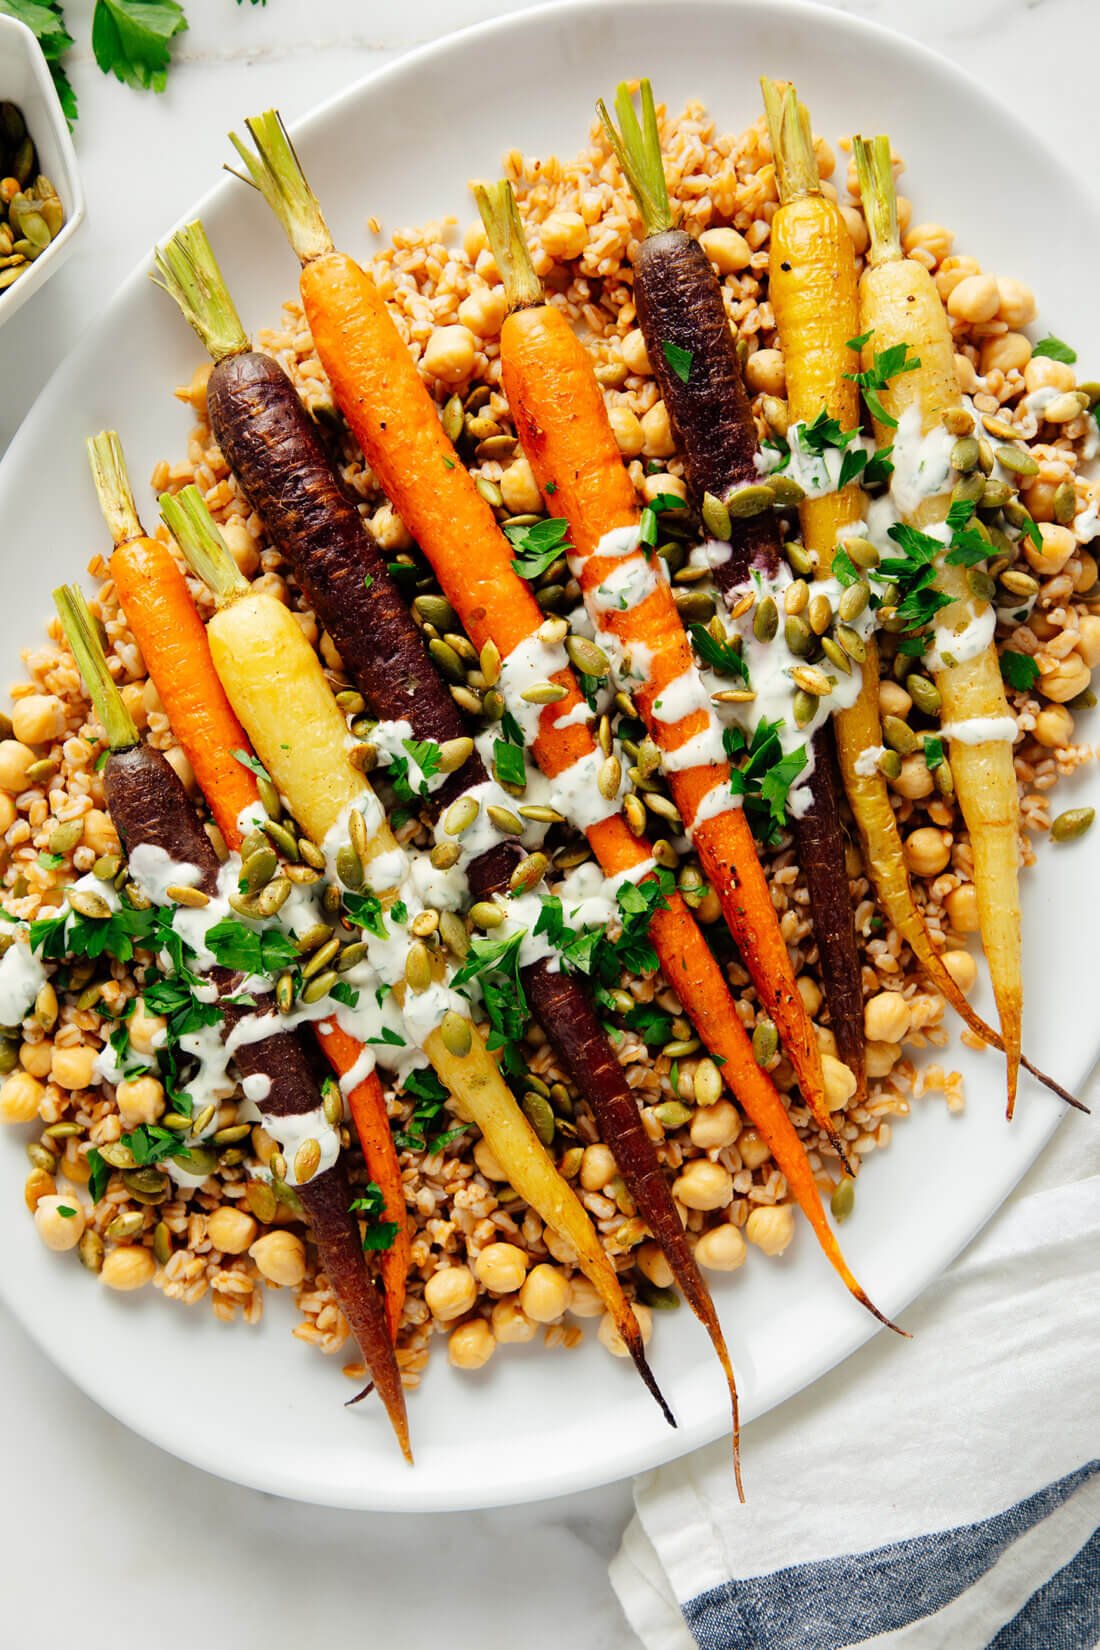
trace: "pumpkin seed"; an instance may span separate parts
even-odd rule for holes
[[[646,827],[646,818],[644,806],[635,794],[630,793],[623,800],[623,811],[630,831],[636,837],[643,835]]]
[[[799,578],[790,584],[784,592],[784,608],[786,613],[793,615],[802,613],[806,609],[809,599],[809,587],[804,579]]]
[[[435,869],[446,870],[453,868],[458,862],[461,856],[461,850],[457,844],[452,842],[444,842],[435,844],[429,855],[430,862]]]
[[[175,884],[169,884],[165,891],[168,898],[177,904],[189,908],[198,909],[206,907],[210,902],[209,896],[200,889],[189,885]]]
[[[816,666],[803,665],[792,668],[791,678],[801,690],[820,698],[827,697],[832,691],[833,683],[826,673]]]
[[[258,920],[259,912],[256,895],[245,895],[234,892],[228,895],[228,902],[230,906],[237,914],[250,920]]]
[[[110,917],[112,908],[104,898],[91,890],[72,887],[66,891],[66,898],[71,908],[80,915],[91,919],[102,920]]]
[[[518,807],[517,812],[524,820],[541,823],[552,824],[565,823],[565,816],[556,809],[548,805],[540,804],[531,804]]]
[[[27,1147],[27,1156],[33,1167],[47,1174],[55,1174],[58,1163],[58,1156],[37,1142],[30,1142]]]
[[[684,1058],[698,1051],[701,1045],[698,1037],[685,1037],[671,1040],[662,1047],[661,1053],[669,1058],[674,1060]]]
[[[855,565],[866,570],[875,569],[881,560],[879,550],[867,539],[856,536],[844,538],[843,547]]]
[[[568,690],[565,686],[549,681],[537,682],[521,693],[520,697],[526,702],[539,705],[545,705],[558,702],[567,696]]]
[[[431,937],[439,928],[439,912],[431,908],[427,908],[416,914],[409,926],[410,932],[417,938],[426,939]]]
[[[51,853],[65,854],[75,847],[83,836],[84,824],[83,819],[75,819],[56,825],[50,832],[47,843],[48,849]]]
[[[1005,470],[1017,475],[1031,477],[1039,474],[1040,467],[1038,461],[1028,452],[1016,446],[1005,445],[998,448],[995,455],[997,460]]]
[[[945,758],[934,768],[933,777],[936,788],[943,798],[948,799],[954,796],[955,788],[953,774],[949,763]]]
[[[464,418],[464,412],[461,398],[457,395],[452,395],[447,401],[441,410],[440,419],[443,430],[448,439],[453,443],[457,443],[463,432]]]
[[[776,636],[778,629],[778,608],[773,596],[767,595],[758,600],[753,617],[753,633],[756,640],[765,643],[772,641]]]
[[[652,856],[657,864],[665,868],[675,870],[679,864],[679,856],[672,844],[666,838],[660,838],[652,844]]]
[[[837,610],[839,618],[846,623],[850,623],[861,615],[867,607],[870,595],[870,586],[862,580],[845,588],[840,597]]]
[[[257,898],[257,909],[261,918],[268,918],[276,914],[286,902],[290,895],[293,885],[288,877],[279,877],[274,879],[262,891]]]
[[[796,725],[801,728],[811,722],[817,713],[819,701],[813,696],[798,688],[792,698],[792,709]]]
[[[405,960],[404,976],[407,986],[415,993],[421,993],[429,988],[432,982],[431,954],[427,946],[421,941],[416,940],[410,946]]]
[[[617,797],[622,784],[622,763],[616,755],[610,755],[602,762],[597,779],[597,787],[601,796],[606,800],[613,801]]]
[[[815,639],[807,621],[800,616],[787,616],[784,625],[784,635],[787,649],[798,658],[805,658],[812,651]]]
[[[844,1223],[853,1212],[855,1195],[854,1181],[846,1176],[838,1185],[832,1194],[830,1201],[830,1208],[833,1218],[839,1223]]]
[[[885,750],[879,758],[878,763],[878,770],[888,779],[895,780],[901,776],[902,762],[900,755],[895,750]]]
[[[277,1199],[270,1185],[266,1181],[251,1180],[246,1183],[245,1192],[245,1199],[253,1215],[263,1224],[270,1224],[276,1215]]]
[[[1091,827],[1095,818],[1095,808],[1084,807],[1064,811],[1055,818],[1050,827],[1050,833],[1052,840],[1060,842],[1074,840],[1085,834]]]
[[[701,514],[704,525],[713,538],[722,541],[728,541],[732,533],[730,514],[722,500],[710,492],[706,492],[702,501]]]
[[[311,1136],[304,1141],[295,1153],[294,1166],[295,1178],[299,1185],[309,1182],[316,1173],[321,1161],[321,1149],[318,1140]]]
[[[281,1013],[289,1013],[293,1005],[295,990],[295,979],[291,972],[287,971],[279,975],[276,984],[275,993],[277,1007]]]
[[[607,676],[610,667],[608,658],[605,652],[593,642],[583,636],[570,634],[565,643],[565,651],[570,661],[576,669],[585,674],[601,680]]]
[[[816,552],[807,551],[799,541],[791,541],[784,547],[787,560],[793,572],[799,576],[808,577],[813,575],[816,565]]]
[[[918,709],[928,715],[937,715],[941,708],[941,697],[939,691],[930,679],[912,671],[906,677],[906,688]]]
[[[115,1217],[105,1228],[105,1237],[116,1242],[125,1242],[142,1231],[144,1224],[144,1215],[139,1211],[124,1211]]]
[[[680,1296],[674,1287],[663,1287],[655,1285],[640,1274],[636,1286],[636,1293],[639,1300],[651,1309],[660,1311],[677,1310],[681,1304]]]
[[[98,1233],[88,1227],[82,1235],[77,1246],[77,1251],[81,1264],[92,1273],[98,1273],[102,1268],[105,1250],[103,1240]]]
[[[320,922],[307,929],[295,942],[296,949],[299,955],[307,955],[315,950],[329,939],[333,931],[330,925]]]
[[[493,687],[499,679],[501,666],[501,657],[499,649],[490,638],[484,645],[479,656],[479,666],[487,687]]]
[[[476,902],[471,906],[469,914],[471,919],[477,927],[487,930],[491,930],[501,926],[505,919],[505,914],[502,908],[490,899]]]
[[[168,1176],[152,1167],[144,1167],[123,1173],[123,1180],[131,1196],[143,1203],[154,1204],[163,1201],[168,1194],[170,1187]]]
[[[514,894],[527,893],[541,881],[549,868],[550,862],[548,856],[536,851],[519,862],[509,880],[509,889]]]
[[[322,943],[302,966],[301,973],[303,979],[309,979],[326,969],[339,953],[341,944],[339,937],[334,936]]]
[[[955,441],[950,454],[950,462],[953,469],[963,473],[972,471],[978,466],[979,456],[979,441],[972,436],[965,436]]]
[[[985,484],[985,477],[979,469],[975,468],[970,472],[962,476],[952,489],[952,502],[975,503],[983,497]]]
[[[422,622],[433,624],[440,632],[454,630],[458,625],[458,617],[450,603],[445,597],[435,594],[417,595],[412,605],[414,616]]]
[[[984,602],[992,601],[996,594],[996,583],[989,573],[978,567],[967,568],[966,580],[969,591],[978,600]]]
[[[110,882],[117,876],[122,866],[122,861],[118,855],[105,855],[97,858],[92,867],[93,875],[99,880]]]
[[[361,863],[365,865],[369,859],[370,849],[370,843],[365,819],[361,811],[353,808],[348,816],[348,828],[350,845]]]
[[[692,1114],[691,1109],[679,1101],[672,1100],[662,1102],[653,1108],[654,1115],[664,1129],[670,1130],[678,1129],[691,1120]]]
[[[293,863],[297,863],[300,857],[297,838],[289,828],[272,819],[267,819],[262,826],[264,832],[284,856]]]
[[[154,1229],[153,1238],[153,1249],[154,1255],[159,1264],[166,1265],[170,1259],[173,1251],[172,1239],[170,1229],[164,1221],[159,1221]]]
[[[503,507],[503,497],[500,489],[496,484],[484,477],[477,477],[475,481],[476,489],[483,499],[494,509],[499,509]]]
[[[995,461],[994,451],[990,443],[983,438],[979,438],[979,447],[978,468],[984,476],[989,476],[993,469]]]
[[[1066,480],[1058,485],[1053,496],[1052,509],[1054,519],[1058,524],[1067,525],[1072,522],[1077,512],[1076,492],[1072,481]]]
[[[439,918],[439,931],[444,944],[454,957],[461,961],[469,954],[469,937],[463,921],[456,913],[449,911],[442,911]]]
[[[240,852],[242,864],[249,859],[256,853],[268,846],[268,839],[260,828],[252,828],[244,838],[240,846]]]
[[[82,1134],[82,1129],[80,1125],[71,1121],[63,1121],[46,1127],[43,1131],[44,1136],[52,1140],[74,1138]]]
[[[856,630],[846,624],[837,624],[835,632],[836,638],[850,658],[859,663],[864,662],[867,656],[866,643]]]
[[[347,889],[356,890],[362,887],[364,880],[364,868],[360,858],[351,844],[342,844],[336,854],[336,869],[339,880]]]
[[[377,768],[379,753],[376,745],[369,741],[363,741],[352,746],[348,753],[348,759],[353,767],[358,771],[365,774],[371,773]]]
[[[746,485],[735,490],[726,500],[726,507],[731,518],[746,519],[757,515],[770,508],[776,500],[772,486],[762,483]]]
[[[793,477],[783,474],[771,476],[769,483],[775,503],[781,507],[790,508],[802,502],[806,498],[805,490]]]
[[[216,1110],[215,1105],[209,1104],[194,1117],[192,1125],[192,1131],[195,1136],[201,1136],[213,1120]]]
[[[0,1075],[6,1075],[13,1071],[18,1063],[19,1044],[16,1040],[9,1038],[0,1038]]]
[[[218,1159],[214,1151],[206,1147],[195,1144],[191,1144],[188,1149],[188,1157],[185,1161],[188,1172],[195,1175],[209,1176],[215,1172],[218,1167]]]
[[[192,1121],[191,1117],[175,1111],[170,1111],[163,1114],[160,1120],[160,1125],[177,1133],[185,1133],[191,1131]]]
[[[352,689],[343,689],[335,694],[336,701],[340,708],[349,716],[359,716],[366,710],[366,702],[363,695]]]
[[[261,803],[270,821],[279,821],[282,817],[283,809],[277,788],[267,775],[257,775],[257,785]]]
[[[778,1052],[779,1040],[775,1025],[770,1020],[762,1019],[757,1021],[752,1034],[752,1047],[755,1060],[759,1066],[766,1067]]]
[[[829,636],[822,636],[821,641],[822,651],[831,663],[845,675],[851,675],[851,661],[837,641]]]
[[[1029,530],[1033,523],[1033,518],[1027,509],[1016,499],[1012,499],[1004,506],[1003,513],[1006,522],[1022,532]]]
[[[136,1166],[136,1160],[132,1151],[129,1147],[120,1141],[106,1143],[98,1148],[101,1156],[111,1167],[120,1170],[133,1170]]]
[[[462,684],[465,680],[465,668],[461,659],[455,649],[449,644],[438,638],[433,638],[428,645],[431,656],[446,679],[457,684]]]
[[[668,798],[660,794],[651,795],[646,794],[644,798],[645,806],[659,818],[676,827],[682,826],[682,818],[674,803]]]
[[[444,1016],[440,1026],[440,1035],[444,1046],[450,1054],[457,1058],[465,1058],[469,1053],[472,1046],[472,1028],[469,1020],[452,1009]]]
[[[1000,575],[1000,583],[1009,593],[1026,600],[1038,595],[1040,587],[1038,579],[1020,569],[1008,568]]]
[[[364,960],[368,953],[368,944],[363,941],[357,941],[343,947],[336,958],[336,966],[339,972],[343,973],[348,971]]]
[[[487,818],[499,832],[509,835],[522,835],[525,827],[523,821],[516,814],[505,808],[495,804],[487,804],[485,809]]]
[[[543,1146],[550,1147],[554,1138],[556,1123],[555,1115],[548,1099],[535,1092],[531,1091],[524,1094],[521,1103],[523,1111]]]
[[[33,1013],[35,1020],[46,1033],[52,1030],[58,1018],[59,1006],[57,994],[52,984],[45,982],[35,997]]]
[[[339,976],[336,970],[330,969],[310,979],[308,983],[301,990],[301,1000],[307,1004],[312,1004],[321,1000],[330,993],[334,985],[338,983]]]
[[[884,740],[889,747],[904,756],[910,754],[917,749],[919,741],[917,736],[904,720],[894,715],[883,716],[882,727]]]
[[[58,771],[58,765],[54,760],[44,758],[31,763],[26,770],[26,776],[34,785],[54,777]]]
[[[299,838],[298,846],[301,858],[308,867],[322,872],[325,867],[325,860],[323,852],[306,837]]]

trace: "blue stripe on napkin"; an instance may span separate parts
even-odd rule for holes
[[[1096,1459],[995,1516],[973,1524],[927,1534],[868,1551],[794,1566],[762,1576],[734,1578],[686,1603],[683,1616],[702,1650],[840,1650],[938,1612],[974,1584],[1015,1540],[1059,1508],[1100,1469]],[[1008,1639],[996,1650],[1022,1650],[1045,1640]],[[1091,1642],[1077,1637],[1065,1640],[1065,1650],[1091,1650]],[[1059,1639],[1049,1639],[1050,1650],[1062,1650]]]
[[[1100,1640],[1100,1533],[1099,1529],[1066,1566],[1035,1592],[1019,1612],[992,1640],[988,1650],[1093,1650]]]

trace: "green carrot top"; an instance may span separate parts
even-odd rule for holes
[[[879,135],[870,140],[855,135],[853,145],[864,213],[870,237],[870,261],[874,265],[901,259],[902,255],[898,228],[896,186],[893,171],[890,140],[887,135]]]
[[[100,508],[116,548],[142,535],[143,531],[133,498],[120,439],[116,431],[106,430],[87,440],[87,451]]]
[[[248,592],[250,586],[239,570],[219,531],[197,486],[190,484],[175,495],[166,492],[159,497],[162,517],[195,574],[211,589],[219,606],[227,605]]]
[[[154,252],[156,271],[150,278],[176,301],[184,316],[197,333],[214,361],[248,351],[250,342],[238,315],[202,223],[196,220],[175,233],[163,247]]]
[[[794,85],[763,78],[761,82],[766,116],[776,169],[777,184],[781,202],[785,203],[798,198],[822,193],[808,110],[799,103]]]
[[[137,746],[139,742],[138,730],[110,674],[97,626],[83,593],[77,586],[62,586],[54,591],[53,597],[61,623],[93,704],[106,733],[111,751],[123,751]]]
[[[474,184],[473,193],[489,242],[491,252],[502,278],[510,311],[544,303],[544,288],[533,267],[513,187],[506,179],[490,185]]]
[[[269,110],[256,117],[248,117],[245,123],[255,148],[254,154],[237,134],[229,133],[230,139],[247,170],[247,175],[227,168],[259,190],[280,221],[295,252],[303,264],[333,250],[333,242],[318,201],[310,187],[281,115],[275,110]]]
[[[615,108],[619,123],[616,127],[603,100],[598,101],[597,107],[609,141],[641,213],[647,236],[657,234],[675,227],[677,221],[670,206],[652,89],[648,78],[639,82],[642,118],[639,123],[627,82],[620,83],[616,91]]]

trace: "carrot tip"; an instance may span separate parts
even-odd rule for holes
[[[860,1287],[852,1291],[856,1299],[884,1326],[902,1338],[912,1339],[911,1333],[895,1323],[876,1307],[867,1294]]]
[[[667,1423],[674,1429],[679,1425],[667,1402],[646,1359],[640,1332],[627,1340],[627,1346],[634,1364],[647,1388],[657,1403]]]

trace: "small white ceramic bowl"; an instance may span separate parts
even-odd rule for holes
[[[60,197],[66,214],[62,228],[46,250],[13,285],[0,293],[0,326],[7,322],[61,265],[85,216],[85,201],[70,134],[54,89],[47,63],[30,28],[5,15],[0,15],[0,101],[10,101],[20,108],[37,151],[39,172],[50,178]]]

